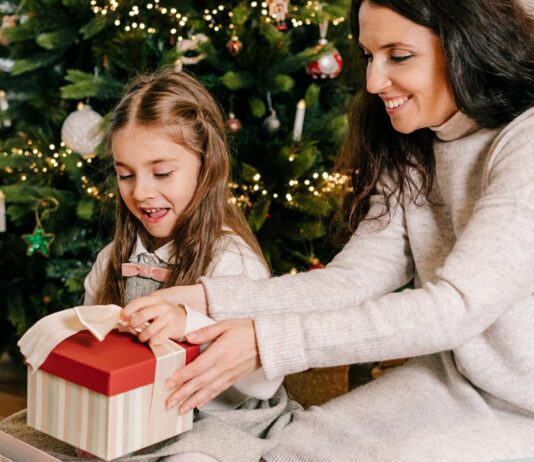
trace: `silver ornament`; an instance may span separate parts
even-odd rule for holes
[[[277,118],[276,111],[273,110],[269,116],[265,118],[263,122],[262,127],[264,131],[267,135],[272,136],[277,133],[280,128],[281,124],[280,120]]]
[[[65,120],[62,127],[61,134],[62,140],[67,147],[84,156],[92,154],[101,142],[103,138],[101,126],[103,118],[87,104],[80,109],[70,114]]]

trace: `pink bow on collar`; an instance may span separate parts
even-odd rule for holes
[[[130,263],[123,263],[121,268],[122,270],[122,276],[129,277],[135,276],[139,276],[145,278],[152,279],[159,282],[166,282],[171,274],[171,270],[163,268],[155,267],[146,264]]]

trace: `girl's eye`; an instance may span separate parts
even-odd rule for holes
[[[372,55],[370,53],[362,52],[360,55],[361,59],[362,59],[369,62],[370,61],[372,60]]]
[[[411,54],[406,54],[404,55],[394,55],[390,57],[391,60],[395,62],[403,62],[409,59],[414,56]]]
[[[160,178],[170,177],[173,173],[173,171],[169,171],[171,172],[161,173],[154,173],[154,176]]]
[[[128,180],[134,177],[133,176],[132,174],[126,175],[122,175],[118,174],[119,181],[120,180]]]

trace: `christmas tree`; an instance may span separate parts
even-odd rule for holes
[[[345,178],[330,171],[345,130],[348,101],[359,85],[354,69],[343,68],[342,56],[349,57],[348,0],[333,0],[328,2],[285,0],[228,2],[196,1],[30,0],[1,3],[0,65],[0,192],[0,232],[5,202],[6,230],[0,233],[0,282],[5,289],[0,295],[4,342],[12,341],[42,315],[78,304],[83,294],[83,281],[99,249],[111,240],[116,191],[107,156],[100,143],[107,115],[117,101],[126,81],[139,72],[150,72],[163,65],[173,65],[194,73],[216,97],[227,117],[233,163],[233,188],[238,205],[243,208],[275,273],[311,269],[330,259],[334,251],[327,232],[328,219],[339,207],[339,197]]]

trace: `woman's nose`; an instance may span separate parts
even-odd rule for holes
[[[391,84],[391,79],[381,66],[371,61],[368,65],[366,75],[366,87],[368,92],[373,94],[377,94],[387,89]]]

